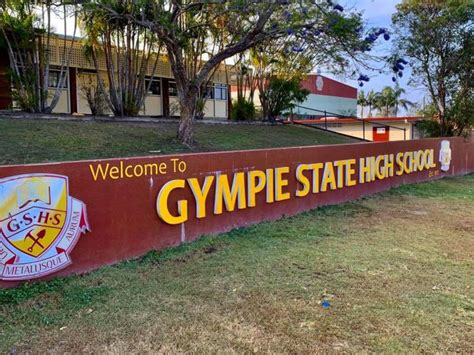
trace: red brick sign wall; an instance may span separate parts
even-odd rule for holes
[[[48,278],[89,271],[101,266],[140,256],[153,249],[157,250],[193,240],[204,234],[223,232],[239,227],[294,214],[324,205],[339,203],[388,189],[395,186],[474,172],[474,143],[465,143],[460,137],[447,140],[435,139],[404,142],[370,143],[227,152],[172,155],[0,167],[0,279],[0,287],[16,286],[22,280]]]

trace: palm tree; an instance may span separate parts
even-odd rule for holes
[[[386,86],[380,93],[374,93],[375,102],[374,100],[374,107],[378,110],[381,115],[386,116],[390,116],[392,115],[396,117],[398,114],[399,107],[403,107],[405,110],[414,105],[411,101],[401,98],[402,94],[404,94],[405,90],[401,88],[398,85],[394,88]]]
[[[405,94],[405,90],[397,85],[397,86],[394,91],[395,99],[395,116],[398,116],[398,112],[399,106],[400,106],[406,110],[414,105],[414,103],[406,99],[401,98],[401,94]]]
[[[378,98],[378,93],[377,93],[372,90],[370,91],[369,91],[366,97],[367,104],[369,109],[368,116],[368,117],[372,117],[372,110]]]
[[[378,110],[381,115],[386,116],[390,116],[391,109],[396,106],[395,105],[395,93],[393,89],[393,88],[386,86],[379,94],[378,92],[377,98],[375,102],[374,107]]]
[[[361,108],[361,118],[364,118],[364,108],[368,103],[363,90],[358,93],[357,103]]]

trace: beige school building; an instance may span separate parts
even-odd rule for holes
[[[66,83],[61,93],[59,101],[53,111],[54,113],[77,114],[90,114],[91,110],[87,101],[84,88],[97,85],[97,73],[94,64],[85,57],[81,40],[75,40],[73,45],[71,38],[66,41],[67,52],[72,44],[68,71],[66,73]],[[146,86],[152,81],[140,115],[163,117],[170,117],[179,115],[178,106],[177,89],[168,59],[166,55],[161,55],[153,75],[154,60],[150,60],[147,70]],[[225,65],[221,65],[215,73],[209,86],[206,90],[206,100],[204,112],[206,118],[221,119],[227,119],[229,115],[228,75]],[[64,60],[64,39],[52,39],[50,46],[50,75],[49,80],[50,96],[53,96],[60,78],[60,68]],[[8,74],[9,63],[6,55],[0,58],[0,88],[2,92],[0,96],[0,109],[8,109],[16,105],[12,102]],[[107,68],[104,56],[98,55],[98,73],[104,80],[107,85]]]

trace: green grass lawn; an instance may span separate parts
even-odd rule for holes
[[[239,352],[302,353],[327,352],[473,352],[474,299],[474,175],[403,187],[347,204],[317,209],[297,216],[234,231],[217,236],[205,237],[196,242],[162,252],[149,254],[142,259],[104,268],[86,275],[25,286],[18,289],[0,291],[0,352],[72,352],[180,352],[215,353]],[[322,308],[321,301],[329,301],[330,308]]]
[[[160,153],[164,154],[182,152],[231,150],[282,147],[304,145],[350,143],[356,141],[334,134],[297,126],[266,126],[197,124],[195,137],[198,144],[191,150],[178,143],[176,139],[177,123],[159,123],[153,124],[98,122],[43,121],[0,119],[0,165],[54,161],[117,157],[140,156]]]

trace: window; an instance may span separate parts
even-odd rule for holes
[[[92,74],[96,75],[98,73],[94,70],[88,69],[78,69],[78,74],[82,74],[86,75],[88,74]]]
[[[50,70],[49,75],[48,87],[51,88],[56,88],[58,87],[60,83],[61,73],[59,70]],[[62,88],[66,88],[68,87],[68,83],[66,71],[63,71],[62,76],[63,80],[64,79]]]
[[[161,83],[160,79],[152,79],[151,82],[151,86],[150,83],[150,79],[145,79],[145,87],[148,91],[148,94],[153,95],[161,95]],[[149,86],[149,90],[148,88]]]
[[[169,96],[178,96],[177,84],[175,82],[171,82],[170,80],[169,85]]]
[[[212,87],[213,86],[206,86],[208,87],[203,88],[203,97],[207,99],[213,99],[214,97],[214,93]]]
[[[214,88],[214,98],[217,100],[227,100],[227,85],[223,84],[216,84]]]

